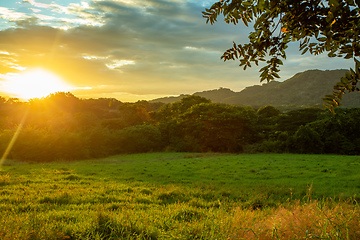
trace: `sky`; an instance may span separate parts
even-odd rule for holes
[[[245,71],[240,67],[238,61],[223,62],[220,58],[223,52],[232,47],[233,41],[237,43],[246,43],[249,29],[241,24],[235,26],[226,24],[220,17],[215,25],[207,24],[202,15],[203,10],[210,7],[215,1],[188,0],[13,0],[0,0],[0,95],[11,95],[6,87],[5,83],[22,76],[24,72],[38,68],[48,71],[71,85],[69,91],[79,98],[115,98],[124,102],[134,102],[140,100],[149,100],[166,96],[174,96],[221,88],[229,88],[234,91],[240,91],[248,86],[259,85],[259,69],[263,66],[250,68]],[[353,67],[353,62],[340,59],[332,59],[325,56],[301,55],[298,50],[298,43],[293,43],[288,50],[287,59],[281,69],[279,81],[285,80],[297,73],[312,69],[330,70]]]

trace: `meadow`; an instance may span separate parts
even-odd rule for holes
[[[206,153],[147,153],[141,154],[118,155],[106,158],[66,162],[36,163],[6,160],[0,168],[0,239],[360,239],[360,210],[358,205],[360,189],[360,156],[277,154],[228,154]]]

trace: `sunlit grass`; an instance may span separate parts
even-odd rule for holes
[[[296,202],[291,205],[287,205],[265,211],[256,211],[245,209],[238,209],[234,215],[232,224],[234,230],[232,237],[236,239],[327,239],[359,239],[360,235],[360,211],[358,203],[350,203],[326,201],[315,201],[304,204]]]
[[[151,153],[149,154],[122,155],[96,160],[39,164],[29,164],[7,160],[2,167],[0,173],[0,239],[310,239],[314,238],[331,239],[359,239],[360,216],[358,203],[360,156],[286,155],[242,155],[167,153]]]

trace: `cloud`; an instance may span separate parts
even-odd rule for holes
[[[22,20],[26,18],[27,18],[27,16],[26,14],[21,12],[17,12],[11,9],[4,7],[0,7],[0,19],[3,19],[11,21],[15,21]]]
[[[47,64],[43,67],[49,68],[79,87],[92,87],[81,93],[102,94],[108,92],[114,94],[118,92],[146,96],[175,94],[194,92],[200,89],[216,88],[220,86],[227,87],[226,81],[231,82],[238,82],[238,69],[222,63],[220,57],[223,50],[231,44],[231,40],[239,35],[232,31],[227,25],[213,26],[207,26],[201,16],[202,6],[196,2],[176,1],[154,1],[92,1],[88,4],[71,4],[65,7],[59,7],[55,4],[39,4],[34,1],[29,2],[35,7],[49,9],[54,12],[62,12],[66,14],[56,18],[43,12],[25,20],[17,21],[17,28],[0,31],[0,46],[8,46],[7,50],[19,56],[17,65],[27,67]],[[70,23],[74,16],[80,16],[81,21]],[[91,21],[101,23],[100,25],[86,24]],[[61,29],[64,25],[69,28]]]
[[[128,65],[132,65],[136,63],[135,62],[131,60],[115,60],[110,63],[105,65],[109,68],[112,69],[119,69],[124,66]]]
[[[220,58],[223,52],[232,46],[232,41],[247,42],[247,30],[220,21],[213,26],[206,24],[201,13],[205,6],[209,7],[211,1],[159,0],[107,0],[79,1],[64,5],[64,1],[47,1],[48,3],[32,0],[24,0],[21,5],[33,9],[27,13],[16,12],[14,9],[0,8],[3,18],[12,23],[12,27],[0,31],[0,74],[15,73],[24,68],[43,67],[54,72],[76,86],[81,96],[103,96],[107,94],[114,96],[122,96],[126,99],[142,97],[146,98],[156,96],[174,95],[182,93],[189,93],[221,87],[228,87],[236,91],[254,84],[259,84],[258,67],[243,72],[236,62],[223,62]],[[292,49],[283,69],[286,76],[306,69],[299,70],[307,60],[300,57],[292,58],[297,50]]]

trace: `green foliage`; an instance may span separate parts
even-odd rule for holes
[[[281,111],[273,106],[269,105],[268,105],[258,109],[257,113],[258,117],[258,120],[256,125],[257,127],[257,131],[259,132],[263,139],[269,139],[269,138],[276,130],[277,125],[279,117],[281,113]],[[262,144],[263,146],[267,143],[263,142]]]
[[[170,104],[164,105],[158,112],[154,114],[154,120],[159,122],[159,128],[162,134],[163,142],[168,144],[168,149],[175,151],[180,151],[201,152],[205,151],[226,152],[239,152],[243,150],[243,145],[251,142],[256,134],[254,132],[253,122],[257,119],[256,113],[252,108],[246,107],[233,106],[215,103],[210,103],[210,100],[197,96],[187,96],[181,101]]]
[[[179,117],[179,125],[182,130],[182,135],[194,139],[194,146],[200,146],[200,151],[231,152],[237,152],[242,151],[242,145],[248,141],[247,136],[252,134],[251,121],[256,118],[255,111],[250,108],[232,106],[219,104],[206,103],[202,103],[193,106],[186,112]]]
[[[157,127],[150,125],[139,125],[130,127],[117,131],[113,138],[112,142],[111,144],[117,153],[138,153],[154,151],[160,151],[163,147],[161,141],[161,133]]]
[[[59,132],[49,131],[45,129],[38,129],[26,128],[21,130],[10,153],[11,158],[32,161],[52,161],[62,159],[66,159],[71,160],[88,158],[87,148],[79,133],[73,132]]]
[[[300,126],[303,126],[307,124],[321,119],[325,117],[325,114],[323,109],[317,108],[303,108],[305,109],[300,109],[288,111],[287,113],[280,116],[277,123],[277,129],[281,131],[286,131],[291,133],[295,133]]]
[[[207,99],[197,96],[190,96],[181,101],[166,105],[158,109],[158,105],[154,106],[144,101],[133,103],[124,104],[117,102],[114,106],[103,99],[88,101],[77,99],[72,95],[60,94],[46,98],[34,100],[29,103],[19,102],[5,102],[0,104],[0,111],[4,113],[3,124],[0,128],[0,149],[7,158],[30,161],[43,162],[105,157],[121,153],[134,153],[158,151],[199,152],[284,152],[354,154],[360,154],[360,139],[356,134],[359,130],[360,112],[358,108],[347,109],[337,109],[334,115],[317,108],[306,108],[282,112],[273,106],[266,106],[261,108],[256,112],[253,108],[214,103]],[[44,103],[49,101],[53,103],[49,106]],[[301,128],[306,127],[305,133]],[[105,108],[100,111],[100,106]],[[310,139],[316,142],[307,141]]]
[[[147,108],[147,104],[149,104],[145,101],[138,101],[138,102],[131,104],[132,103],[127,103],[123,104],[119,107],[120,117],[127,126],[126,127],[130,126],[139,125],[149,121],[149,114]]]
[[[124,104],[113,99],[96,99],[80,100],[70,93],[56,93],[41,99],[33,99],[28,102],[4,102],[0,109],[8,118],[1,118],[4,123],[0,128],[0,149],[3,153],[8,149],[8,158],[42,162],[52,161],[81,159],[102,157],[125,152],[161,151],[161,136],[157,127],[153,126],[142,126],[144,122],[149,122],[149,111],[155,110],[157,105],[153,105],[145,101],[134,103]]]
[[[157,121],[163,121],[170,120],[176,118],[181,114],[185,113],[187,111],[193,106],[202,103],[211,103],[211,100],[210,100],[206,98],[195,95],[194,95],[184,97],[179,101],[177,101],[171,104],[167,104],[163,105],[160,109],[153,114],[153,118]]]
[[[318,132],[321,138],[324,143],[324,150],[326,153],[347,154],[358,154],[360,149],[358,144],[360,139],[357,134],[360,129],[358,122],[360,119],[360,111],[357,107],[352,109],[337,109],[335,115],[331,115],[327,118],[309,123],[309,126],[317,132]]]
[[[360,46],[359,42],[360,30],[360,7],[358,1],[351,0],[347,1],[331,0],[324,1],[290,0],[283,1],[277,0],[227,0],[214,3],[210,8],[203,11],[203,17],[212,24],[216,22],[219,15],[223,15],[226,23],[236,24],[241,20],[247,28],[251,22],[254,31],[249,34],[249,44],[238,44],[234,42],[233,47],[227,50],[221,57],[224,61],[239,59],[241,65],[244,69],[260,62],[266,62],[265,66],[260,69],[260,81],[270,81],[279,78],[278,74],[280,65],[283,65],[282,59],[286,59],[286,50],[291,40],[300,42],[299,50],[303,55],[307,52],[316,55],[326,52],[329,57],[341,57],[346,59],[353,58],[355,63],[355,70],[350,69],[350,73],[343,77],[339,83],[334,86],[334,91],[332,95],[327,95],[324,100],[330,108],[339,105],[344,91],[359,91],[357,84],[360,78],[360,62],[355,58],[360,56]]]
[[[84,148],[87,149],[89,156],[95,158],[99,157],[103,157],[116,153],[114,149],[112,147],[111,141],[114,135],[111,131],[106,128],[96,127],[92,128],[90,128],[86,130],[83,130],[80,134],[80,139],[84,141]]]
[[[269,105],[262,107],[258,109],[257,113],[262,117],[267,118],[276,117],[280,115],[281,113],[281,111],[275,107],[270,105]]]
[[[294,152],[303,153],[322,153],[323,151],[323,143],[320,138],[320,135],[308,126],[307,125],[305,126],[300,126],[298,130],[295,132],[294,137],[294,141],[293,150]]]
[[[353,92],[355,91],[360,92],[360,88],[357,85],[360,80],[360,61],[358,61],[354,56],[355,66],[355,72],[351,67],[350,72],[346,72],[346,76],[341,78],[339,82],[334,86],[334,89],[332,95],[326,95],[323,99],[329,108],[329,109],[333,111],[334,107],[339,106],[341,106],[341,102],[343,98],[343,94],[347,92]],[[349,44],[347,47],[349,52],[351,53],[351,46],[349,49]],[[356,56],[359,56],[359,50],[355,50],[358,51]],[[360,46],[359,42],[357,45]]]

